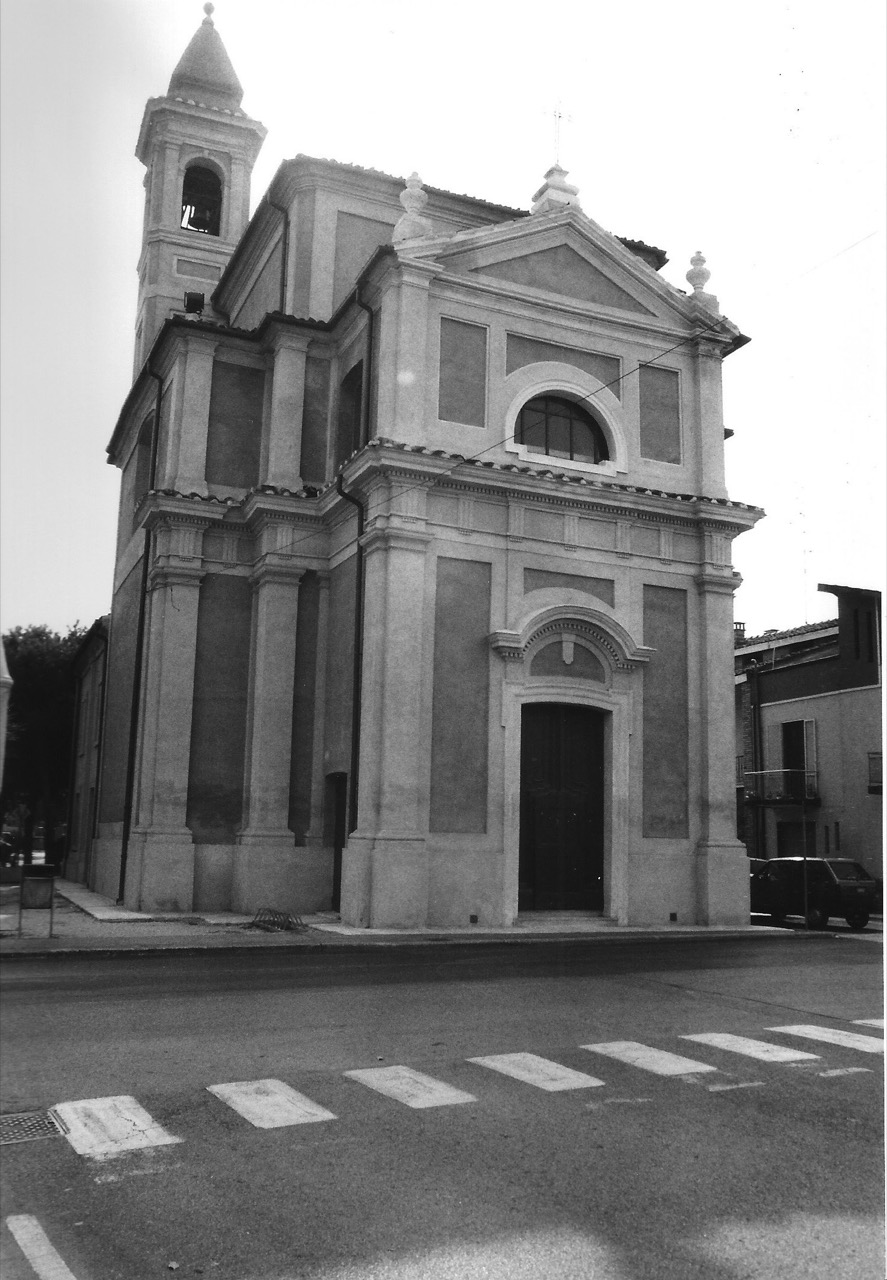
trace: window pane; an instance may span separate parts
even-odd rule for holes
[[[548,422],[548,452],[550,456],[565,458],[570,458],[570,421],[568,416],[557,411],[557,406],[552,406],[554,411],[549,413]]]
[[[574,459],[596,462],[600,459],[595,433],[590,424],[578,419],[573,424],[572,447],[572,455]]]
[[[596,463],[609,458],[604,434],[592,415],[579,403],[557,396],[538,396],[527,402],[518,414],[514,438],[530,452],[547,454],[552,457]]]
[[[544,453],[546,444],[545,433],[545,420],[544,413],[537,408],[531,407],[538,402],[532,402],[521,410],[518,420],[517,440],[525,446],[529,451]]]

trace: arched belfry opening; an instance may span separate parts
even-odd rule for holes
[[[192,164],[186,171],[183,179],[180,227],[213,236],[220,236],[222,199],[222,181],[215,171],[204,165]]]

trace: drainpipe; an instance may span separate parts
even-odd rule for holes
[[[358,797],[363,655],[364,644],[364,553],[362,541],[365,525],[365,507],[361,500],[345,491],[341,471],[336,478],[336,489],[340,496],[357,509],[357,526],[355,612],[352,722],[347,835],[356,830],[358,823]],[[365,445],[369,437],[371,425],[371,387],[373,371],[374,313],[369,305],[361,300],[359,286],[354,290],[353,301],[368,314],[364,381],[359,448]]]
[[[146,526],[144,533],[144,540],[134,663],[127,764],[120,871],[118,889],[118,904],[124,900],[126,871],[134,805],[135,773],[138,745],[140,707],[146,621],[148,584],[152,538],[150,529]],[[149,492],[156,487],[156,477],[163,380],[148,364],[145,371],[157,382],[149,474]]]
[[[352,720],[347,834],[351,834],[357,826],[362,677],[362,669],[364,638],[364,555],[362,540],[365,524],[365,509],[361,500],[345,491],[341,471],[336,478],[336,488],[339,495],[357,509],[356,575]]]

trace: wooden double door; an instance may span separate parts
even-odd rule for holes
[[[521,781],[519,878],[519,910],[603,910],[604,901],[603,871],[604,853],[604,733],[606,712],[572,704],[540,703],[523,706],[521,730]]]

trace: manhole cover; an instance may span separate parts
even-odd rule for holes
[[[0,1115],[0,1145],[33,1140],[65,1134],[66,1130],[62,1122],[50,1111]]]

